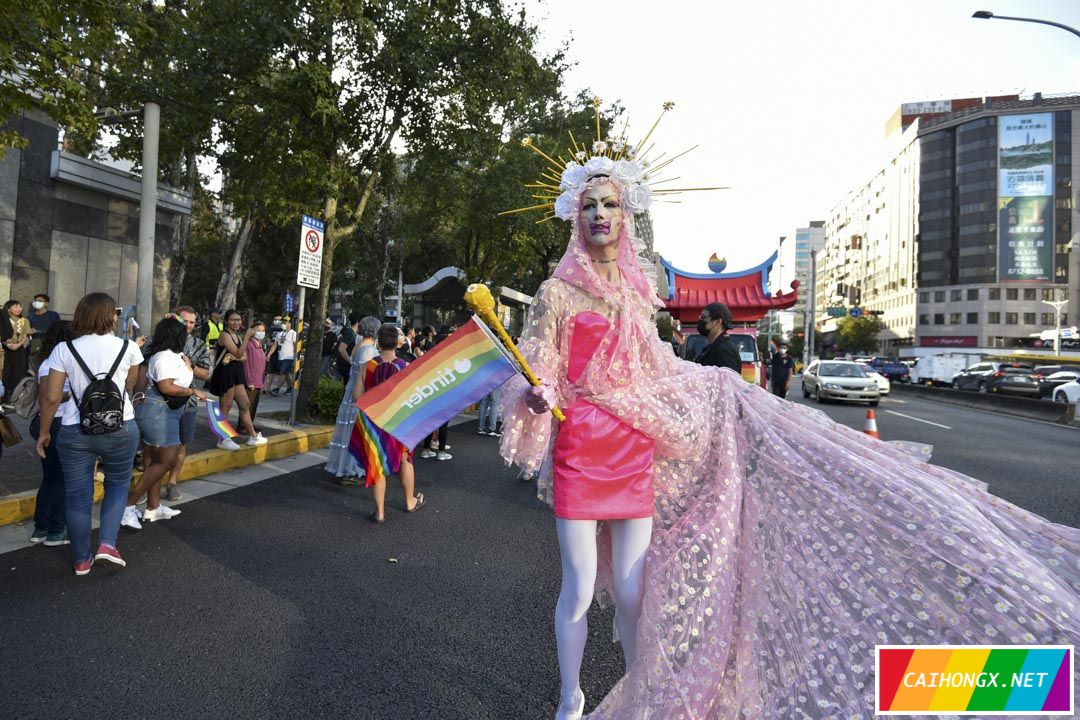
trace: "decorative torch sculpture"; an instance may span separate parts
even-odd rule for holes
[[[497,336],[507,350],[514,358],[520,367],[523,375],[531,385],[537,386],[541,384],[495,314],[495,303],[488,286],[474,282],[468,286],[464,298],[470,308]],[[551,411],[553,416],[561,422],[566,417],[558,407],[552,407]]]

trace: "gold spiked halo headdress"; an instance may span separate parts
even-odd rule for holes
[[[647,144],[664,115],[674,107],[674,102],[665,102],[659,116],[641,141],[633,144],[626,141],[626,123],[620,135],[603,139],[601,130],[600,113],[601,99],[595,96],[593,103],[597,137],[590,147],[578,143],[572,133],[568,131],[570,143],[565,152],[553,158],[535,145],[531,136],[521,142],[545,160],[545,167],[538,181],[525,185],[534,191],[533,197],[541,203],[500,213],[506,215],[538,210],[546,212],[538,223],[557,218],[568,220],[572,217],[574,197],[591,178],[608,175],[624,188],[623,209],[637,215],[648,210],[654,195],[665,196],[682,192],[727,189],[723,187],[667,187],[662,185],[680,178],[660,178],[671,163],[694,150],[695,146],[666,159],[664,153],[653,156],[654,144]]]

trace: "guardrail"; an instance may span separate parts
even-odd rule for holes
[[[1067,425],[1074,421],[1076,406],[1071,403],[1062,403],[1018,397],[994,393],[982,393],[944,388],[910,384],[892,383],[892,393],[912,395],[939,402],[965,407],[988,410],[1020,417]]]

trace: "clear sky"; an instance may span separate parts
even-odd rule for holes
[[[541,26],[544,51],[566,42],[573,66],[566,79],[569,94],[588,88],[607,101],[620,100],[629,110],[631,140],[646,132],[666,99],[677,102],[654,136],[658,148],[672,154],[699,143],[701,147],[670,166],[681,179],[676,185],[731,185],[731,190],[681,195],[681,204],[653,204],[657,251],[687,271],[707,272],[706,262],[713,251],[728,259],[730,271],[758,264],[776,249],[779,236],[793,238],[795,228],[826,217],[847,191],[866,183],[883,161],[885,122],[903,102],[1021,93],[1080,93],[1080,37],[1053,27],[1012,21],[971,19],[974,10],[1053,20],[1080,29],[1080,0],[908,0],[888,3],[871,0],[744,1],[584,2],[577,0],[527,0],[531,18]]]

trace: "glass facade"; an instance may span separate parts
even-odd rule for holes
[[[934,287],[997,283],[997,227],[998,115],[977,119],[920,136],[919,239],[918,281],[920,287]],[[1054,239],[1071,237],[1071,143],[1072,111],[1054,112]],[[1055,242],[1055,283],[1067,282],[1068,252],[1063,242]]]

